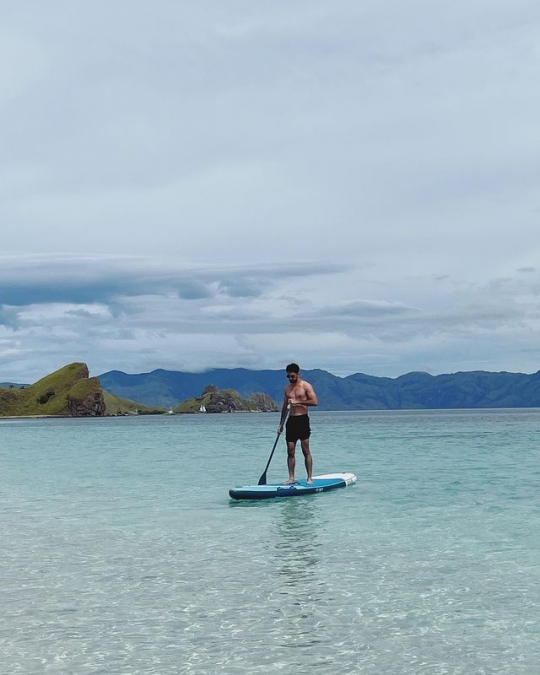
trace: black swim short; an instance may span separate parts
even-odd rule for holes
[[[303,414],[305,415],[292,416],[288,418],[286,425],[286,441],[291,442],[301,441],[310,437],[310,423],[308,414]]]

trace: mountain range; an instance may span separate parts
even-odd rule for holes
[[[540,407],[540,371],[533,374],[479,371],[461,372],[433,376],[423,372],[413,372],[394,378],[377,377],[358,373],[341,378],[323,370],[304,370],[301,375],[314,386],[321,410],[380,410],[421,409],[500,408],[521,408]],[[103,388],[119,397],[137,401],[150,406],[169,408],[188,398],[197,397],[209,384],[221,389],[233,389],[246,398],[254,392],[261,392],[269,396],[280,405],[286,380],[284,370],[251,370],[238,368],[233,369],[214,369],[199,373],[192,373],[159,369],[148,373],[130,374],[115,370],[97,376]]]
[[[96,417],[141,414],[188,413],[206,412],[210,413],[233,412],[277,412],[278,406],[266,393],[254,392],[244,398],[231,388],[219,389],[214,385],[208,385],[200,395],[182,400],[174,409],[150,405],[120,397],[106,390],[97,377],[90,377],[88,367],[85,363],[75,362],[63,367],[32,384],[0,383],[0,417]]]

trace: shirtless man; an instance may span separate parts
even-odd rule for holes
[[[289,477],[285,484],[295,483],[295,450],[297,441],[300,440],[307,473],[307,482],[312,484],[312,458],[309,445],[310,427],[308,412],[308,406],[318,406],[318,399],[311,384],[301,379],[299,365],[292,363],[286,366],[286,376],[289,380],[289,384],[284,389],[284,397],[281,420],[285,416],[287,408],[290,404],[289,417],[286,424],[287,461]],[[278,435],[283,430],[278,428]]]

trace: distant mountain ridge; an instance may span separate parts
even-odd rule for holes
[[[318,394],[320,410],[385,410],[416,409],[501,408],[521,408],[540,407],[540,371],[531,375],[518,373],[478,371],[461,372],[434,376],[424,372],[413,372],[394,378],[377,377],[358,373],[341,378],[324,370],[304,370],[301,375],[313,385]],[[220,389],[233,389],[246,398],[254,392],[262,392],[280,404],[286,382],[284,370],[252,370],[238,368],[233,369],[213,369],[200,373],[193,373],[159,369],[148,373],[130,374],[113,370],[98,376],[103,387],[114,395],[150,405],[169,408],[186,399],[196,397],[210,384]]]

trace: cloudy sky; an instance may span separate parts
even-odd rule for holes
[[[356,372],[393,377],[418,369],[434,374],[479,369],[533,373],[540,369],[540,2],[534,0],[155,0],[2,0],[0,10],[0,381],[31,382],[72,361],[86,361],[93,376],[115,368],[132,374],[160,368],[191,371],[214,367],[281,368],[290,361],[344,375]]]

